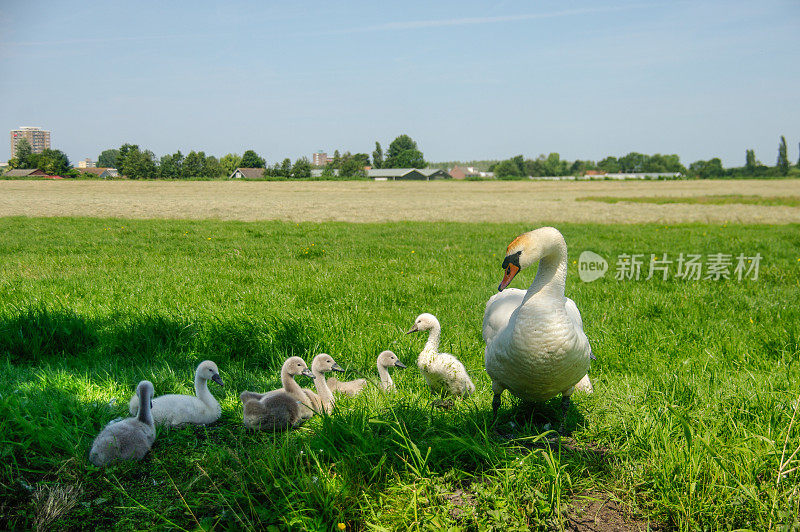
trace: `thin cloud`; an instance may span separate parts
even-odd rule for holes
[[[353,33],[382,31],[423,29],[445,27],[489,24],[505,22],[512,22],[584,15],[605,12],[612,12],[653,6],[653,4],[632,4],[627,6],[588,8],[564,10],[548,13],[534,13],[498,16],[474,17],[432,20],[422,20],[403,22],[394,22],[341,30],[334,30],[327,33]]]

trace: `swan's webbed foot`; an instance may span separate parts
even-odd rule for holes
[[[558,431],[560,434],[564,434],[564,427],[568,411],[570,407],[571,401],[570,396],[562,396],[561,409],[561,421],[559,425]]]
[[[433,401],[432,405],[437,408],[444,410],[448,410],[453,407],[454,403],[453,399],[447,398],[441,398]]]

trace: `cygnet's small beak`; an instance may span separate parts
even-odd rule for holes
[[[404,369],[406,369],[407,366],[400,361],[396,361],[394,365],[399,368]]]
[[[345,372],[345,371],[338,363],[334,363],[331,368],[334,371],[341,372]]]
[[[406,332],[406,334],[410,334],[419,330],[416,324],[414,324],[409,331]]]
[[[211,380],[220,385],[224,387],[224,384],[219,374],[214,374]]]
[[[314,378],[314,374],[313,373],[309,368],[305,368],[301,373],[301,375],[303,375],[307,377]]]

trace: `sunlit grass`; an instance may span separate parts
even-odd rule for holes
[[[496,290],[504,246],[528,226],[473,224],[305,224],[2,218],[0,224],[0,528],[31,528],[37,521],[34,493],[69,493],[78,503],[53,518],[52,527],[227,529],[295,528],[313,530],[433,528],[512,529],[557,527],[571,502],[584,494],[613,493],[638,517],[682,529],[741,527],[759,529],[791,524],[797,515],[800,432],[793,418],[798,395],[800,226],[613,226],[561,225],[571,253],[567,293],[579,306],[597,359],[591,368],[596,394],[576,397],[561,446],[547,427],[558,417],[558,400],[529,410],[506,397],[497,424],[493,424],[480,328],[485,300]],[[345,377],[375,376],[375,356],[388,347],[410,368],[392,373],[399,393],[386,395],[371,386],[362,396],[341,398],[332,417],[316,417],[295,432],[274,435],[244,431],[238,394],[244,389],[261,391],[279,387],[278,370],[286,356],[328,352],[349,370]],[[217,361],[226,387],[209,386],[222,405],[222,419],[212,426],[160,431],[147,459],[98,471],[86,458],[92,439],[109,420],[127,415],[127,403],[139,379],[151,379],[158,393],[192,393],[193,368],[204,358]],[[621,253],[760,253],[763,258],[758,281],[615,281],[613,271],[593,283],[581,283],[574,260],[586,249],[610,259]],[[442,349],[459,355],[478,386],[476,395],[446,411],[435,408],[414,363],[425,338],[404,335],[417,313],[434,312],[443,324]],[[514,284],[523,288],[534,276],[526,270]]]

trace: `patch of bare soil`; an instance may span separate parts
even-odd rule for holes
[[[606,493],[596,492],[589,492],[577,497],[565,515],[564,530],[571,532],[605,532],[609,531],[622,532],[638,532],[667,530],[666,528],[634,514],[614,496]]]
[[[449,511],[451,517],[458,520],[464,516],[466,512],[465,508],[477,506],[477,499],[475,495],[468,491],[458,488],[451,492],[441,494],[441,497],[452,505],[452,507]]]
[[[683,223],[687,222],[784,224],[800,222],[800,207],[780,205],[746,205],[609,203],[578,200],[590,196],[639,197],[687,197],[727,194],[784,197],[800,196],[800,179],[788,180],[704,180],[625,182],[605,181],[571,182],[513,181],[460,182],[450,181],[412,182],[357,182],[167,181],[26,181],[0,180],[0,216],[32,216],[36,217],[77,216],[124,218],[318,221],[368,222],[423,221],[540,223]]]

